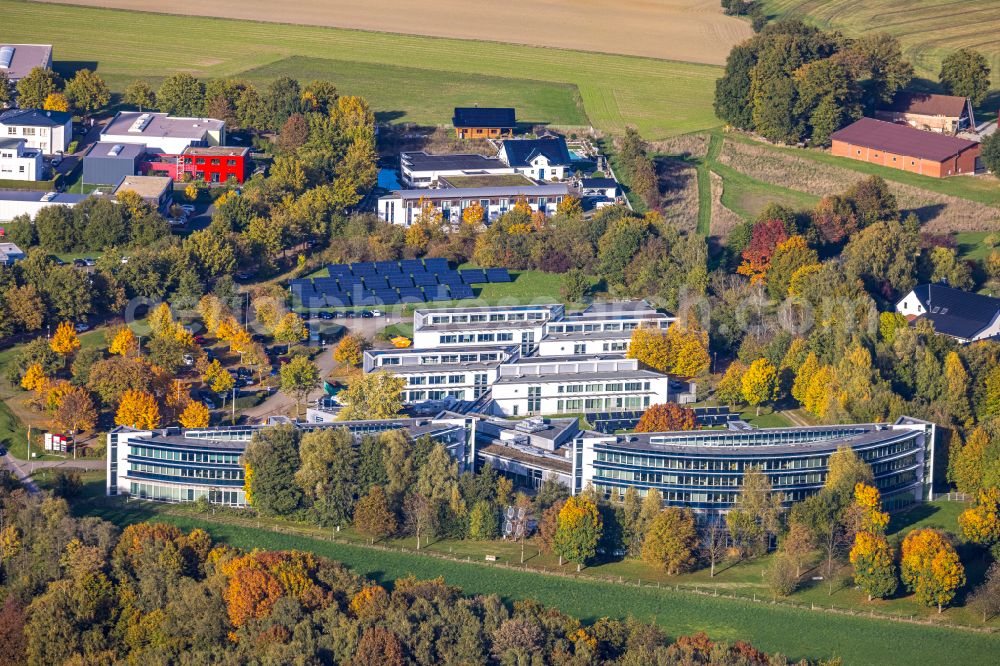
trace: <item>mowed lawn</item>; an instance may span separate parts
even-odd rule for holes
[[[941,59],[952,51],[965,47],[977,49],[987,56],[994,72],[1000,71],[1000,2],[992,0],[763,0],[767,14],[799,18],[825,28],[840,30],[851,36],[872,32],[886,32],[900,38],[906,56],[914,65],[916,75],[937,81]],[[993,76],[993,87],[1000,90],[1000,78]]]
[[[673,637],[705,630],[714,639],[730,640],[747,639],[760,649],[784,654],[793,659],[838,656],[847,664],[911,665],[916,664],[951,663],[967,666],[993,664],[1000,647],[1000,636],[805,610],[676,592],[650,587],[640,588],[582,579],[574,579],[434,558],[412,553],[375,550],[364,547],[211,522],[193,517],[160,514],[155,506],[133,504],[123,509],[104,508],[97,513],[120,525],[146,520],[157,520],[175,524],[183,529],[206,528],[215,539],[240,548],[295,549],[310,551],[344,563],[358,573],[384,583],[411,574],[423,579],[443,576],[447,583],[459,586],[467,593],[499,594],[506,601],[529,598],[555,606],[590,623],[603,616],[625,619],[630,616],[659,624]]]
[[[396,120],[407,120],[407,114],[426,121],[428,100],[443,93],[435,87],[446,73],[476,77],[486,76],[515,79],[508,88],[498,82],[510,106],[531,108],[531,102],[521,96],[538,92],[520,82],[525,80],[577,86],[588,123],[603,131],[620,132],[628,125],[636,126],[645,137],[654,139],[718,126],[712,107],[714,83],[721,73],[720,67],[645,58],[504,44],[325,28],[143,13],[0,0],[5,42],[53,43],[57,68],[94,67],[117,85],[134,77],[161,77],[166,73],[186,71],[203,78],[236,76],[298,56],[378,66],[403,67],[416,71],[401,84],[397,73],[375,67],[373,80],[363,83],[376,111],[403,112]],[[475,90],[465,99],[451,98],[439,108],[450,107],[437,122],[448,125],[452,103],[476,104]],[[344,72],[347,81],[362,76]],[[353,91],[334,80],[346,94]],[[548,118],[554,124],[566,119]]]

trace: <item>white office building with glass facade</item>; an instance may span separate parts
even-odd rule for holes
[[[431,401],[444,400],[450,398],[459,401],[476,401],[485,395],[496,380],[501,366],[520,357],[520,346],[495,347],[474,345],[442,349],[398,349],[368,350],[364,352],[363,372],[388,371],[406,380],[402,396],[403,402],[409,404]]]
[[[133,498],[167,502],[191,502],[205,498],[211,503],[239,507],[246,506],[245,477],[242,455],[254,435],[267,425],[244,425],[193,429],[169,428],[146,430],[117,427],[107,434],[107,472],[106,493],[110,496],[128,496]],[[276,419],[270,424],[291,423],[301,431],[326,428],[347,428],[358,441],[365,436],[391,430],[404,430],[413,438],[428,436],[444,444],[464,469],[474,461],[474,418],[453,414],[442,414],[435,418],[421,419],[402,418],[372,421],[347,421],[332,423],[291,422],[286,419]]]

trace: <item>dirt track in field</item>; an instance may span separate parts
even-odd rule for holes
[[[466,39],[475,39],[641,56],[722,65],[732,45],[752,35],[749,22],[722,15],[719,0],[459,0],[215,0],[172,0],[160,3],[149,0],[35,0],[98,7],[165,12],[180,15],[219,17]]]

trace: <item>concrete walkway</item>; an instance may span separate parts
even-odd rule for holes
[[[12,471],[30,493],[38,493],[39,489],[30,475],[36,470],[65,467],[70,469],[105,470],[106,462],[101,459],[75,459],[69,458],[61,460],[35,461],[31,462],[18,460],[8,452],[2,458],[6,467]]]

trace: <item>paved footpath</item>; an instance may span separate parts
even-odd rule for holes
[[[31,476],[31,470],[65,467],[75,469],[100,470],[105,469],[105,460],[77,459],[68,458],[64,460],[27,462],[16,459],[8,452],[3,457],[3,461],[6,467],[11,470],[27,489],[31,493],[38,493],[39,489]]]

